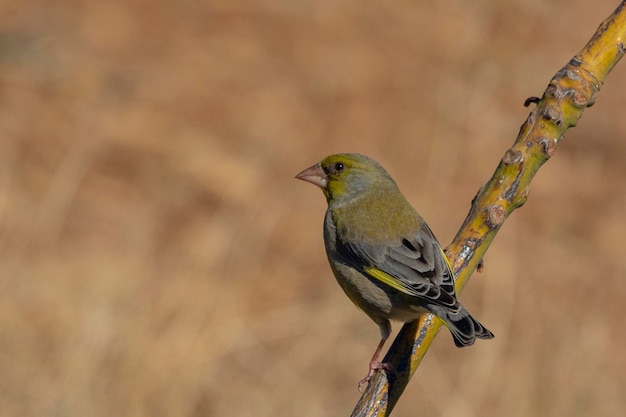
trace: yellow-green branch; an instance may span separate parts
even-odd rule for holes
[[[530,183],[537,171],[554,153],[567,128],[574,127],[586,108],[593,104],[607,75],[624,55],[626,39],[626,1],[622,1],[614,13],[605,20],[581,52],[574,57],[552,78],[541,99],[528,99],[537,104],[524,123],[513,146],[507,150],[491,179],[480,190],[474,199],[469,213],[447,252],[457,277],[456,286],[457,292],[461,292],[473,272],[480,263],[487,249],[506,218],[526,201]],[[389,415],[442,325],[441,320],[430,314],[425,314],[417,321],[405,324],[383,360],[392,364],[395,372],[378,372],[371,381],[354,410],[352,416],[384,416]]]

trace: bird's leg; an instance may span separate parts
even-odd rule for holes
[[[366,377],[360,380],[358,387],[361,392],[361,388],[370,381],[376,371],[376,370],[383,369],[389,371],[393,369],[390,363],[382,362],[378,361],[378,358],[383,347],[388,337],[383,334],[383,336],[380,341],[370,361],[369,367],[369,371]]]

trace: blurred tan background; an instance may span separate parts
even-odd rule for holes
[[[30,1],[4,0],[0,5],[0,416],[348,416],[359,396],[356,388],[379,337],[377,327],[349,303],[335,282],[325,259],[321,230],[325,201],[320,191],[292,177],[330,152],[357,151],[372,156],[388,168],[408,197],[428,221],[444,245],[451,241],[480,185],[487,180],[529,112],[521,105],[528,96],[541,94],[553,74],[583,47],[598,25],[619,3],[615,0],[390,2],[384,1]],[[484,273],[475,275],[460,299],[497,337],[460,351],[443,331],[393,414],[397,416],[619,416],[626,407],[626,331],[624,325],[626,226],[626,63],[612,72],[594,107],[588,110],[535,180],[527,204],[508,220],[486,256]]]

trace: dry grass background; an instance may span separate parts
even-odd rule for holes
[[[527,96],[540,95],[555,71],[581,49],[602,19],[617,6],[617,0],[391,2],[335,1],[31,1],[4,0],[0,8],[0,416],[294,416],[348,415],[359,397],[356,388],[378,339],[378,328],[348,302],[333,280],[322,249],[321,224],[325,203],[319,190],[293,179],[293,175],[331,152],[360,151],[384,163],[445,245],[454,236],[478,187],[487,180],[529,111],[521,106]],[[529,200],[504,226],[487,255],[484,273],[475,275],[460,299],[497,337],[460,351],[443,331],[395,410],[395,416],[619,416],[626,408],[626,333],[624,326],[626,227],[626,64],[622,63],[610,76],[596,106],[589,109],[533,183]]]

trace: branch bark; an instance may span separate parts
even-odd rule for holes
[[[460,293],[481,260],[502,224],[511,213],[526,202],[531,180],[538,170],[555,152],[558,144],[568,128],[574,127],[586,108],[593,105],[607,75],[624,55],[626,46],[626,1],[622,1],[614,12],[600,26],[585,47],[554,75],[541,99],[529,99],[526,104],[537,102],[536,106],[522,126],[515,142],[506,152],[491,178],[479,191],[463,224],[447,251],[456,277],[456,291]],[[390,414],[442,325],[441,321],[433,314],[425,314],[418,320],[405,324],[383,360],[392,364],[395,372],[376,372],[353,411],[352,416],[386,416]]]

